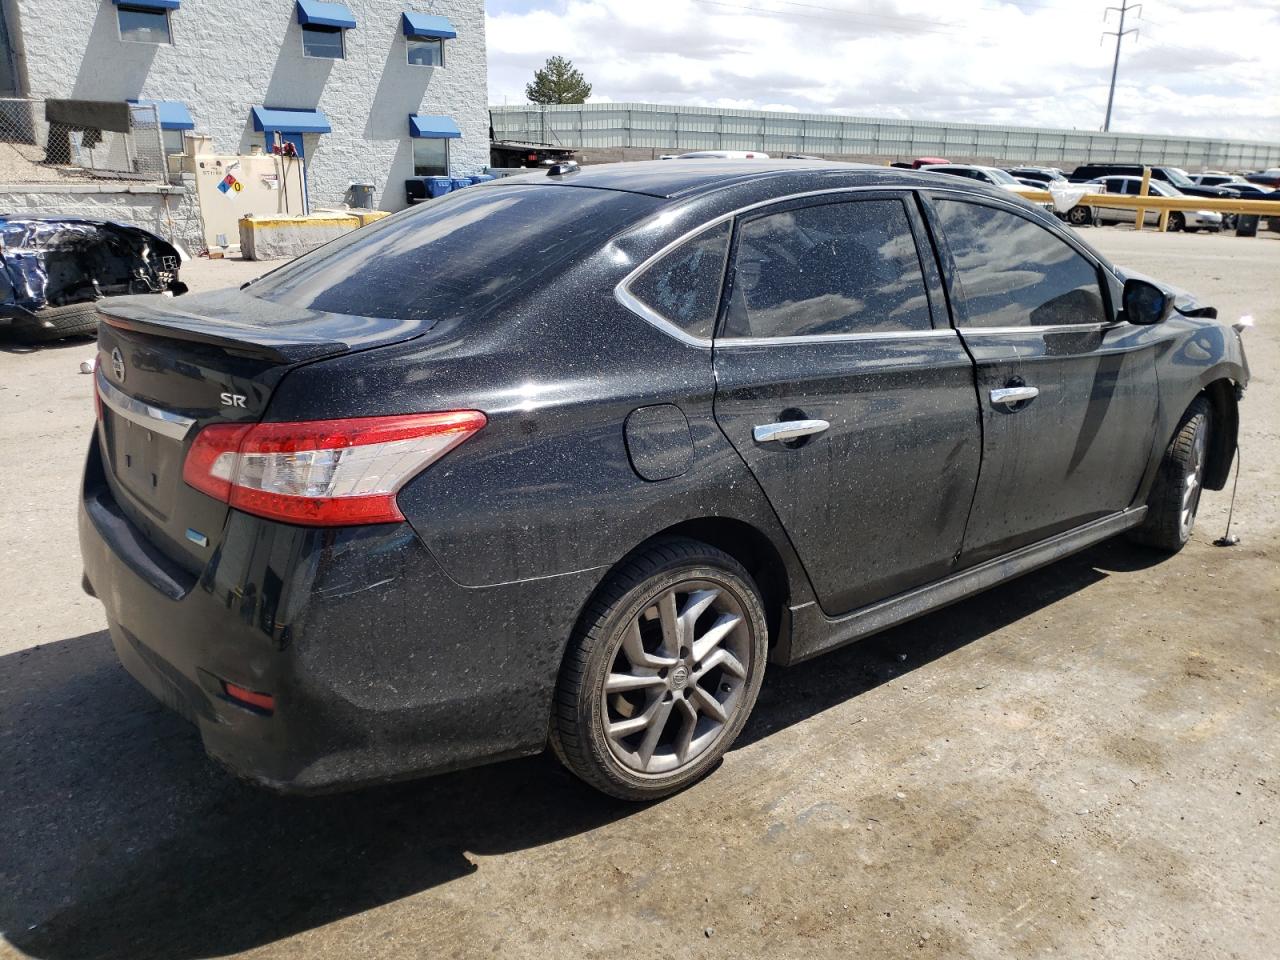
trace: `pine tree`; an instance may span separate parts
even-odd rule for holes
[[[583,75],[573,65],[572,61],[560,56],[551,56],[543,68],[536,70],[533,82],[526,85],[526,96],[530,102],[541,104],[579,104],[584,102],[591,92],[592,86],[584,80]]]

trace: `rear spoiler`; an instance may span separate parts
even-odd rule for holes
[[[155,296],[109,298],[97,302],[102,321],[118,329],[213,346],[233,354],[284,364],[302,363],[413,338],[423,333],[426,325],[417,322],[329,313],[267,301],[233,289],[186,296],[177,301],[171,297]]]

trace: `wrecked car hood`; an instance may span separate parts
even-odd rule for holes
[[[146,293],[182,293],[187,288],[177,279],[183,254],[174,245],[145,230],[124,224],[70,217],[0,217],[0,311],[36,312],[46,307],[96,301],[109,296]]]

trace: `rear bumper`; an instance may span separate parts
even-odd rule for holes
[[[155,696],[196,723],[208,753],[238,775],[275,789],[310,792],[411,777],[539,751],[545,746],[552,693],[565,643],[599,573],[589,572],[482,588],[464,588],[447,577],[406,523],[323,531],[274,523],[232,511],[206,566],[195,574],[165,564],[117,507],[101,475],[96,440],[91,446],[78,521],[86,589],[105,606],[112,640],[123,666]],[[225,696],[223,681],[275,696],[275,711],[269,714],[239,705]]]

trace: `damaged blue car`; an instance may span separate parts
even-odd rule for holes
[[[178,276],[183,255],[176,246],[141,228],[112,222],[69,217],[12,217],[0,215],[0,328],[27,340],[49,340],[96,333],[98,300],[120,295],[168,292],[175,295],[187,291]]]

